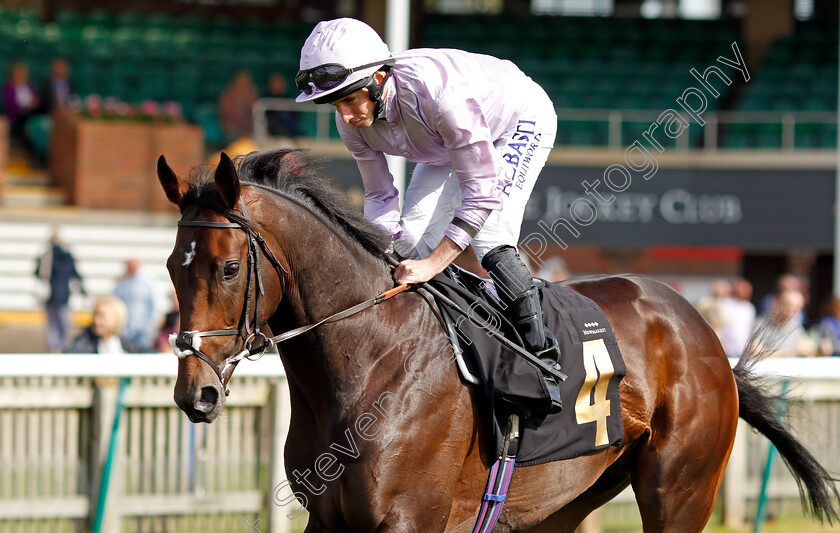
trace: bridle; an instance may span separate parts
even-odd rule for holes
[[[277,272],[281,282],[281,293],[286,294],[286,276],[291,274],[278,260],[264,239],[255,228],[242,201],[241,220],[226,213],[229,222],[193,220],[180,220],[177,226],[224,229],[241,229],[248,236],[247,285],[243,308],[237,328],[205,331],[183,331],[170,336],[170,343],[177,357],[181,359],[194,355],[209,365],[218,377],[226,396],[230,394],[227,384],[237,363],[243,359],[257,360],[274,345],[296,337],[324,324],[331,323],[356,314],[372,306],[380,304],[412,286],[408,284],[402,284],[311,324],[305,325],[272,337],[266,335],[260,331],[260,299],[265,293],[261,274],[258,250],[261,250]],[[529,361],[543,372],[565,381],[567,376],[554,367],[548,367],[533,355],[507,339],[503,335],[474,318],[427,283],[418,284],[451,308],[461,313]],[[244,342],[244,349],[234,356],[226,358],[221,368],[200,350],[200,338],[212,336],[229,336],[238,335]],[[248,319],[252,295],[254,303],[254,314],[253,323]],[[399,260],[389,257],[393,269]]]
[[[177,226],[228,229],[242,229],[248,237],[247,275],[247,285],[243,307],[238,327],[220,330],[179,332],[172,343],[176,354],[180,359],[193,354],[207,363],[214,371],[220,380],[226,395],[230,394],[226,386],[234,365],[244,358],[259,359],[273,343],[260,329],[260,298],[265,294],[260,268],[258,249],[262,252],[276,270],[281,281],[282,293],[286,293],[286,277],[290,272],[281,264],[261,235],[253,228],[245,205],[242,201],[242,218],[244,223],[227,216],[229,222],[223,222],[192,220],[180,220]],[[244,350],[226,360],[221,368],[199,349],[200,342],[195,342],[196,338],[216,336],[231,336],[238,335],[244,342]],[[254,302],[254,314],[253,323],[248,319],[252,298]]]
[[[225,214],[230,222],[222,222],[195,220],[180,220],[177,226],[226,229],[242,229],[248,237],[248,252],[247,287],[243,308],[237,328],[205,331],[183,331],[170,336],[170,343],[177,357],[182,359],[190,355],[194,355],[209,365],[218,377],[226,396],[229,395],[227,384],[237,363],[243,359],[257,360],[272,346],[298,336],[324,324],[337,321],[355,314],[374,305],[377,305],[409,288],[407,283],[383,292],[358,304],[329,316],[315,323],[302,326],[272,337],[267,337],[260,329],[259,311],[260,307],[260,297],[264,295],[264,287],[260,271],[258,249],[262,252],[276,270],[281,281],[282,293],[286,293],[286,275],[290,274],[273,253],[261,235],[255,230],[242,201],[242,222]],[[244,349],[237,354],[226,359],[221,368],[199,349],[201,337],[238,335],[244,342]],[[253,327],[249,317],[249,311],[253,294],[254,312]],[[259,344],[253,344],[258,340]]]

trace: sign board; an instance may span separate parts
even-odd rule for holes
[[[670,168],[660,168],[647,180],[639,172],[625,173],[617,168],[606,177],[609,167],[547,166],[542,172],[526,209],[520,240],[525,241],[529,235],[539,235],[550,245],[648,246],[653,245],[696,246],[734,246],[757,252],[768,252],[799,248],[831,251],[833,246],[833,213],[835,174],[833,170]],[[344,189],[361,189],[361,180],[353,160],[333,160],[326,169]],[[604,185],[608,178],[612,187]]]

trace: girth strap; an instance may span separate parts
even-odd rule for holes
[[[490,533],[495,526],[502,510],[514,469],[519,440],[519,417],[515,414],[511,414],[508,421],[506,435],[502,453],[491,468],[485,493],[482,500],[473,533]]]

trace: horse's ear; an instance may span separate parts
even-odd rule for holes
[[[222,152],[220,156],[220,160],[215,173],[215,183],[220,194],[223,200],[228,207],[233,209],[239,199],[240,193],[240,184],[234,163],[226,153]]]
[[[179,206],[184,196],[190,188],[190,184],[177,176],[168,164],[163,155],[158,158],[157,168],[157,172],[159,180],[169,201]]]

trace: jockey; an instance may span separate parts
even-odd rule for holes
[[[365,187],[364,216],[391,234],[395,251],[404,259],[393,275],[398,283],[423,283],[444,270],[468,245],[472,246],[484,269],[490,274],[510,318],[531,351],[550,365],[556,365],[560,354],[555,336],[545,327],[538,292],[516,248],[526,204],[555,140],[557,120],[552,102],[542,88],[507,60],[450,49],[416,49],[393,54],[373,29],[361,21],[345,18],[319,22],[303,45],[296,85],[301,92],[296,101],[334,105],[338,132],[356,161]],[[401,213],[398,196],[384,154],[400,155],[417,164],[406,192]],[[551,399],[550,413],[561,409],[558,382],[543,373]]]

